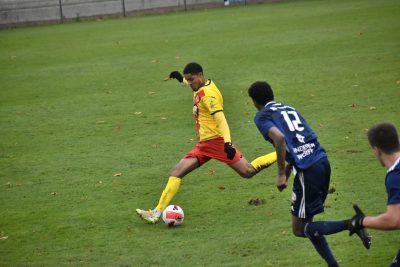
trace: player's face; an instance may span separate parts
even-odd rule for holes
[[[205,82],[205,81],[204,77],[202,73],[197,73],[199,74],[184,74],[184,76],[186,80],[194,92],[195,91],[196,91],[203,86],[204,86]]]

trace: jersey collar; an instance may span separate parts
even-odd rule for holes
[[[266,102],[265,107],[266,107],[271,104],[275,104],[277,102],[273,101],[271,101],[267,103]]]
[[[389,168],[388,167],[387,173],[391,172],[394,168],[395,170],[395,168],[400,162],[400,158],[398,158],[393,165]]]

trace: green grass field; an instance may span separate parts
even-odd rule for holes
[[[400,2],[396,0],[333,0],[329,1],[296,1],[169,14],[4,30],[0,33],[0,266],[325,266],[308,240],[294,237],[291,232],[290,209],[291,186],[281,194],[275,189],[276,165],[249,180],[243,179],[223,164],[213,161],[187,176],[173,202],[183,207],[186,218],[181,227],[171,229],[162,224],[147,225],[134,215],[135,208],[153,208],[167,180],[170,170],[195,143],[196,131],[192,113],[192,94],[190,89],[162,79],[172,70],[182,70],[186,62],[197,61],[203,65],[206,77],[214,80],[224,96],[226,114],[234,142],[248,160],[273,150],[264,140],[252,122],[255,110],[247,95],[247,88],[254,80],[268,80],[275,90],[277,100],[297,107],[317,133],[330,158],[332,166],[332,185],[337,189],[326,201],[326,212],[315,219],[346,219],[353,215],[352,203],[356,202],[371,216],[386,210],[385,171],[373,157],[366,140],[366,129],[378,121],[390,121],[400,127],[399,107],[400,95]],[[387,266],[399,247],[400,231],[371,231],[374,238],[371,250],[364,249],[358,239],[343,232],[327,238],[336,257],[342,266]],[[251,206],[247,202],[253,198],[265,198],[265,205]]]

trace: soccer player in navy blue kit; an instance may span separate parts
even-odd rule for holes
[[[357,215],[353,217],[350,231],[351,233],[360,229],[365,228],[388,230],[400,229],[400,150],[399,137],[396,129],[394,125],[390,123],[380,123],[370,128],[367,134],[369,143],[375,156],[382,166],[386,167],[387,171],[385,181],[386,190],[388,195],[387,206],[386,212],[377,216],[366,216],[361,212]],[[400,267],[400,248],[398,252],[389,266],[392,267]]]
[[[339,265],[334,257],[324,236],[349,229],[350,220],[334,221],[323,221],[313,222],[313,216],[324,211],[324,202],[328,193],[331,173],[330,164],[325,151],[318,141],[315,133],[295,108],[282,103],[275,102],[272,89],[268,83],[259,81],[251,85],[248,92],[254,103],[255,107],[259,110],[254,119],[256,125],[265,139],[274,145],[277,155],[278,173],[276,185],[280,192],[287,187],[288,179],[293,168],[295,176],[293,186],[291,209],[292,215],[292,227],[294,235],[298,237],[309,238],[316,250],[329,266],[335,267]],[[367,249],[370,245],[370,237],[364,229],[358,229],[354,231],[362,240]]]

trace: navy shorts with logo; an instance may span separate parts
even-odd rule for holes
[[[328,194],[331,171],[329,160],[326,157],[318,161],[306,170],[296,170],[297,172],[293,184],[292,201],[291,210],[293,215],[299,218],[309,218],[324,211],[324,203]]]

